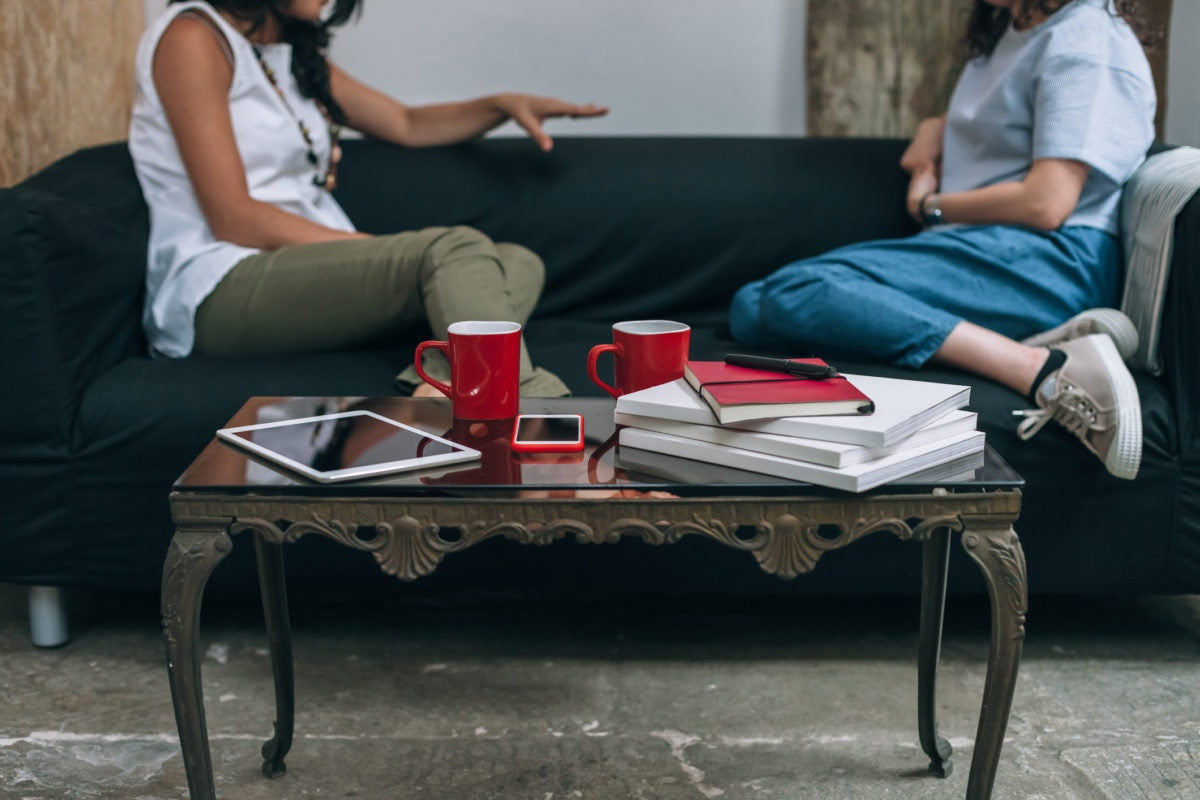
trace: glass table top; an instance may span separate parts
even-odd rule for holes
[[[523,399],[522,414],[577,413],[585,418],[585,449],[578,453],[516,453],[511,446],[513,420],[480,423],[454,420],[448,400],[397,398],[251,398],[250,399],[224,427],[301,418],[350,410],[365,410],[478,450],[482,457],[470,462],[352,481],[320,483],[214,438],[173,485],[173,491],[207,494],[299,495],[309,497],[396,496],[558,497],[585,496],[580,490],[627,490],[664,492],[681,497],[728,496],[852,496],[847,492],[703,462],[617,446],[612,399],[604,398]],[[928,493],[937,487],[956,493],[1021,488],[1025,481],[989,446],[985,452],[982,467],[952,471],[934,469],[877,488],[864,494]],[[336,466],[352,466],[395,431],[391,427],[365,416],[353,417],[339,436]]]

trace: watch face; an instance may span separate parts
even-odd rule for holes
[[[925,223],[928,226],[936,225],[942,223],[942,211],[939,204],[939,197],[935,194],[931,194],[926,196],[922,203],[922,216]]]

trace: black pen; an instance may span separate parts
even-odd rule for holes
[[[728,364],[771,371],[782,372],[794,376],[815,379],[825,379],[837,377],[839,373],[834,367],[811,364],[792,360],[740,354],[726,354],[724,361]]]

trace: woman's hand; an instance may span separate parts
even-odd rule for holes
[[[511,119],[524,128],[543,150],[549,151],[554,143],[542,126],[547,119],[558,117],[596,117],[608,114],[608,108],[592,104],[579,105],[552,98],[516,93],[490,95],[471,100],[419,106],[408,106],[360,82],[331,63],[330,68],[331,90],[346,114],[348,126],[372,137],[408,147],[426,147],[452,144],[475,139]]]
[[[934,169],[928,166],[914,172],[910,181],[906,202],[906,206],[909,216],[922,225],[926,224],[920,208],[921,200],[929,194],[937,191],[939,186],[939,178]]]
[[[581,105],[569,103],[558,99],[517,93],[507,93],[495,96],[496,105],[499,110],[523,128],[543,151],[550,151],[553,146],[553,140],[545,131],[543,125],[547,119],[564,117],[577,118],[604,116],[609,108],[590,103]]]
[[[900,167],[913,176],[920,172],[932,170],[936,178],[940,173],[940,166],[943,150],[943,141],[945,125],[945,116],[924,119],[918,126],[916,133],[900,160]]]

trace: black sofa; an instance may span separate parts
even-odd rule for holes
[[[155,589],[172,529],[165,497],[172,480],[249,395],[394,395],[393,376],[424,331],[381,351],[227,360],[150,358],[139,325],[148,216],[123,143],[77,152],[0,194],[0,355],[8,388],[0,404],[0,482],[5,500],[0,535],[0,581],[67,587]],[[338,198],[361,230],[383,232],[451,224],[473,225],[499,240],[521,242],[543,255],[548,267],[548,287],[527,335],[535,360],[559,373],[579,396],[600,394],[585,376],[585,354],[591,345],[607,341],[613,320],[670,317],[693,325],[693,358],[718,358],[732,347],[723,319],[734,288],[793,259],[857,240],[910,234],[915,228],[902,209],[905,177],[896,164],[905,143],[893,140],[646,138],[565,138],[547,155],[522,140],[493,139],[453,148],[407,151],[369,142],[348,143]],[[1140,475],[1132,483],[1115,479],[1069,435],[1052,425],[1029,444],[1017,440],[1012,412],[1026,402],[1010,391],[961,373],[930,369],[928,379],[972,384],[972,404],[991,443],[1028,481],[1020,530],[1033,593],[1200,593],[1200,445],[1196,307],[1200,308],[1200,201],[1194,197],[1177,219],[1171,280],[1162,322],[1163,375],[1138,374],[1146,442]],[[494,541],[449,560],[437,574],[408,588],[557,586],[609,591],[915,593],[919,584],[919,550],[887,537],[875,537],[827,558],[812,575],[787,583],[759,573],[751,560],[704,541],[654,549],[637,542],[593,549],[566,542],[535,551]],[[371,559],[305,541],[291,551],[290,574],[357,591],[377,572]],[[213,576],[216,587],[244,585],[252,560],[232,558]],[[984,591],[973,567],[956,552],[951,591]],[[843,370],[914,377],[901,369],[842,362]]]

